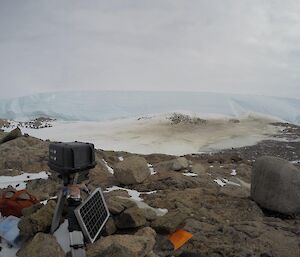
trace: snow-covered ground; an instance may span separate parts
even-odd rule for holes
[[[57,121],[53,122],[53,127],[40,129],[35,129],[21,128],[23,132],[42,139],[49,139],[55,141],[81,141],[94,143],[96,148],[108,150],[118,150],[144,154],[157,153],[173,154],[178,155],[211,151],[221,149],[254,144],[263,139],[266,139],[278,130],[269,124],[271,120],[266,118],[255,116],[248,116],[240,117],[240,123],[235,123],[224,117],[220,118],[209,119],[206,124],[195,125],[191,124],[173,124],[166,118],[166,114],[142,119],[124,119],[112,121],[98,122],[76,121],[78,122]]]

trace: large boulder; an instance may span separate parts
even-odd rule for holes
[[[0,145],[0,153],[1,151],[0,160],[0,170],[11,169],[28,172],[38,172],[48,170],[48,164],[47,166],[48,156],[48,143],[42,140],[36,138],[30,137],[19,137],[13,140],[12,140]]]
[[[149,228],[144,228],[136,233],[135,235],[118,235],[108,236],[97,241],[93,244],[90,244],[87,249],[87,257],[108,257],[106,256],[115,257],[143,257],[148,256],[152,254],[152,250],[155,244],[155,237],[156,233],[152,229],[148,227]]]
[[[114,168],[114,174],[115,178],[119,181],[119,183],[126,185],[142,183],[143,181],[151,175],[147,162],[144,158],[140,157],[133,156],[128,158],[127,158],[123,161],[116,164]]]
[[[256,161],[253,167],[251,181],[251,198],[263,208],[285,214],[291,214],[300,213],[300,170],[296,167],[285,160],[280,158],[268,156],[264,156],[256,160]]]
[[[64,257],[65,253],[57,242],[54,236],[47,234],[41,233],[37,233],[32,240],[17,252],[17,256],[20,257]]]
[[[0,144],[4,143],[17,138],[22,136],[22,132],[21,131],[18,127],[14,129],[8,133],[3,137],[0,140]]]

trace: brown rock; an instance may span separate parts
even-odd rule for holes
[[[134,228],[140,227],[146,224],[146,220],[144,211],[141,209],[137,207],[132,207],[128,209],[127,209],[122,213],[116,217],[116,225],[119,229],[123,229]]]
[[[57,242],[54,236],[47,234],[39,233],[37,234],[36,234],[32,240],[18,251],[17,254],[18,257],[65,257],[65,253]]]
[[[48,161],[48,143],[39,139],[30,137],[19,137],[13,140],[12,140],[0,145],[0,153],[1,151],[0,160],[0,169],[11,169],[23,171],[38,172],[45,170],[48,170],[47,159]]]
[[[172,211],[174,212],[170,212],[163,216],[159,217],[154,221],[151,223],[151,227],[155,229],[155,231],[161,234],[169,234],[174,232],[181,227],[184,226],[185,221],[188,216],[186,214],[176,211]]]
[[[18,225],[18,226],[20,230],[20,235],[26,238],[29,238],[35,235],[36,233],[41,232],[47,232],[49,229],[51,225],[53,215],[56,204],[54,201],[48,201],[48,203],[44,206],[35,212],[27,216],[22,217]]]
[[[22,215],[25,216],[29,216],[34,213],[45,205],[42,205],[44,204],[38,203],[36,204],[35,204],[27,208],[22,209]]]
[[[106,223],[103,229],[103,233],[101,233],[105,236],[108,236],[113,234],[115,233],[117,229],[114,221],[112,217],[110,217]]]
[[[93,244],[89,244],[87,251],[87,257],[108,257],[106,256],[115,257],[144,257],[151,253],[155,243],[155,234],[149,231],[151,230],[150,228],[145,231],[143,231],[136,235],[117,235],[109,236],[97,241]]]

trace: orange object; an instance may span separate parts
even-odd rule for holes
[[[175,251],[176,250],[180,248],[182,246],[189,240],[194,236],[190,233],[186,231],[182,230],[177,230],[177,231],[170,235],[169,236],[168,238],[174,246]]]
[[[10,190],[8,190],[3,193],[1,198],[0,201],[0,211],[3,216],[7,216],[12,215],[12,216],[21,217],[22,215],[22,209],[29,207],[39,202],[36,198],[25,190],[16,191]]]

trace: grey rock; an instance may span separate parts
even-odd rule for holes
[[[10,141],[22,136],[22,132],[21,131],[18,127],[14,129],[7,134],[2,138],[0,140],[0,144],[2,144],[6,142]]]
[[[257,204],[266,209],[286,214],[291,214],[300,213],[300,172],[298,168],[287,161],[280,158],[268,156],[264,156],[256,160],[256,161],[253,167],[251,179],[251,197]]]
[[[126,185],[143,183],[142,182],[151,175],[147,162],[144,158],[140,157],[133,156],[128,158],[127,158],[123,161],[116,164],[114,168],[114,174],[115,178],[119,181],[119,183]]]
[[[132,207],[128,209],[127,209],[122,213],[116,217],[116,224],[117,228],[122,229],[135,228],[143,226],[146,224],[146,220],[144,211],[141,209],[137,207]]]
[[[184,157],[180,157],[172,161],[172,170],[176,171],[180,171],[184,169],[187,169],[189,166],[189,161]]]
[[[34,238],[17,252],[17,256],[20,257],[64,257],[65,253],[57,242],[54,236],[48,234],[40,233],[39,233],[34,236]]]

